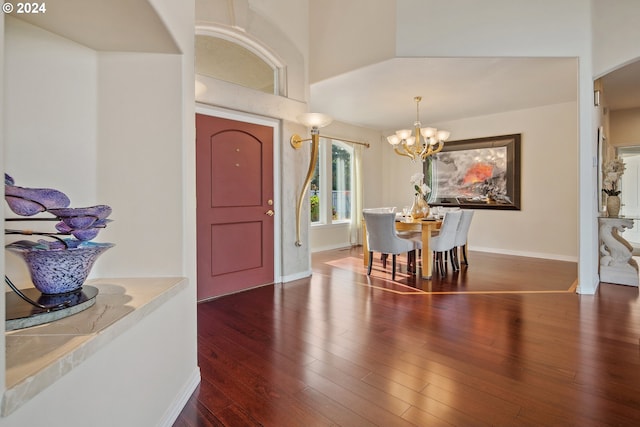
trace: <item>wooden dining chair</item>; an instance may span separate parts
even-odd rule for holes
[[[403,253],[408,253],[417,249],[419,245],[414,241],[410,239],[405,239],[398,236],[395,225],[395,213],[391,212],[377,212],[369,210],[363,210],[363,216],[366,224],[368,252],[369,261],[367,274],[370,275],[373,263],[373,252],[378,252],[392,255],[392,280],[395,280],[396,266],[396,255]]]

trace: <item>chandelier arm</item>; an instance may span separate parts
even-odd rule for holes
[[[444,145],[444,141],[439,141],[438,147],[434,150],[433,149],[430,155],[436,154],[440,152],[443,149]]]
[[[415,159],[415,155],[414,157],[403,143],[403,146],[404,152],[400,151],[397,147],[398,146],[394,147],[394,149],[395,153],[401,156],[403,156],[411,158],[413,160]]]
[[[420,142],[418,138],[416,138],[413,144],[409,145],[405,143],[402,144],[404,149],[408,153],[412,160],[415,160],[418,155],[419,157],[420,149]]]

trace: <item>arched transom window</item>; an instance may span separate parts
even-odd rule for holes
[[[196,34],[195,39],[195,73],[225,81],[271,94],[278,94],[278,69],[256,53],[237,43],[218,37],[208,35]]]

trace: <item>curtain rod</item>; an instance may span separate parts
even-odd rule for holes
[[[361,142],[352,140],[335,137],[323,135],[320,135],[321,138],[332,139],[340,141],[354,144],[364,146],[367,148],[370,148],[370,144],[368,143]]]

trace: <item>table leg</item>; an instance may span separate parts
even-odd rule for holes
[[[421,255],[422,265],[422,279],[431,279],[433,270],[433,255],[429,245],[430,241],[432,226],[431,222],[424,221],[422,225],[422,230],[421,234],[422,238],[422,251]]]

